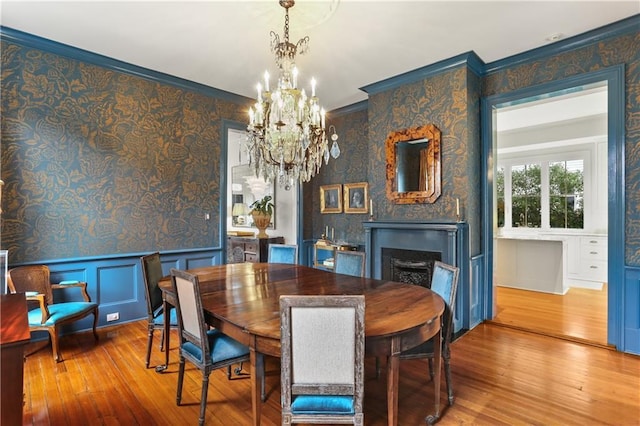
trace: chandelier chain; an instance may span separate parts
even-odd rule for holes
[[[284,32],[284,36],[285,44],[288,44],[289,42],[289,17],[288,8],[286,8]]]

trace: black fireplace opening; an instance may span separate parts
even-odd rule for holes
[[[442,260],[442,254],[438,252],[389,248],[382,248],[382,279],[418,285],[428,288],[430,288],[434,262]]]

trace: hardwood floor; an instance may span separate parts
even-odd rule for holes
[[[564,295],[560,295],[496,286],[496,294],[497,314],[493,321],[495,323],[544,334],[559,337],[605,346],[607,345],[607,288],[605,283],[602,290],[594,290],[578,288],[572,288]]]
[[[482,324],[452,343],[452,366],[455,404],[447,407],[444,379],[441,388],[441,400],[445,409],[439,425],[640,425],[640,357],[582,344],[488,324]],[[157,374],[153,368],[145,369],[146,322],[139,321],[100,329],[100,341],[95,343],[90,332],[61,337],[60,345],[65,361],[56,365],[48,347],[28,357],[25,364],[25,392],[24,425],[173,425],[196,424],[198,416],[201,375],[187,363],[182,407],[175,406],[177,373],[177,335],[172,335],[171,364],[164,374]],[[242,378],[229,381],[221,370],[211,373],[206,419],[208,425],[250,425],[251,407],[249,381]],[[424,359],[401,361],[399,393],[399,425],[424,425],[424,416],[433,410],[433,396]],[[365,400],[365,425],[386,425],[385,378],[375,379],[374,359],[368,359],[366,367]],[[280,425],[278,362],[270,358],[267,363],[267,389],[269,397],[263,408],[262,425]],[[164,355],[154,345],[151,364],[160,363]]]

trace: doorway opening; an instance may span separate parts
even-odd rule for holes
[[[494,323],[544,334],[603,346],[607,346],[608,269],[607,265],[608,229],[608,148],[607,81],[601,81],[498,104],[494,110],[493,152],[496,153],[493,174],[493,223],[493,275],[495,295]]]

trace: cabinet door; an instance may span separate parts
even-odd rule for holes
[[[228,238],[227,249],[227,263],[241,263],[245,261],[244,256],[244,243],[236,240],[233,238]]]

